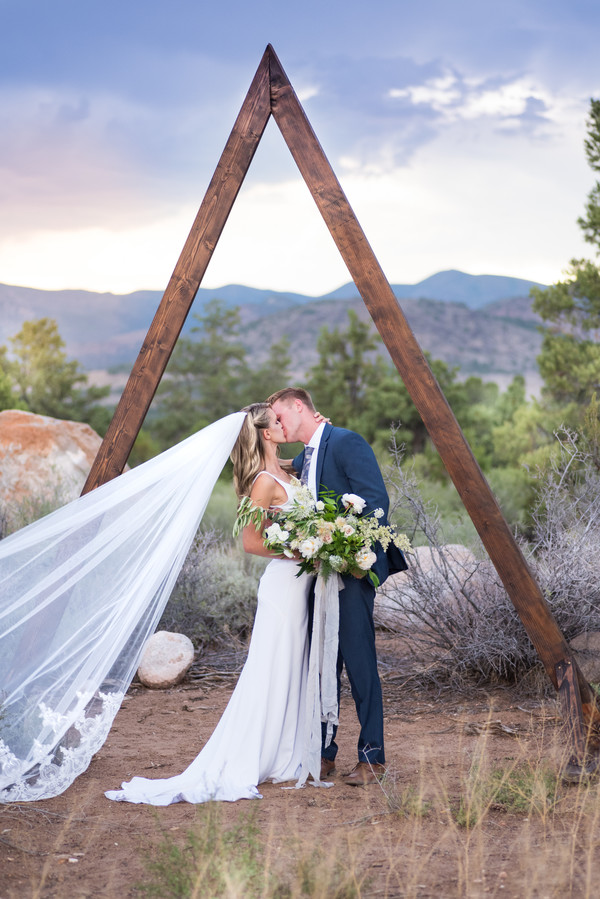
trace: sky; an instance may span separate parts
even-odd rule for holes
[[[443,269],[521,277],[549,284],[562,277],[571,258],[594,255],[576,223],[596,178],[586,162],[583,144],[590,98],[600,96],[600,7],[595,0],[424,0],[408,3],[403,0],[305,0],[295,3],[249,0],[0,0],[0,282],[47,289],[77,288],[118,293],[165,288],[266,45],[272,43],[390,283],[413,284]],[[275,125],[271,119],[201,286],[210,288],[232,283],[319,296],[351,279]]]

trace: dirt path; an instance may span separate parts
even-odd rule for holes
[[[507,693],[436,699],[384,682],[387,752],[391,774],[383,787],[350,788],[335,777],[332,790],[282,789],[280,785],[264,784],[262,801],[217,805],[222,828],[229,828],[250,814],[259,831],[263,861],[287,887],[275,895],[423,897],[486,896],[594,896],[585,885],[591,877],[598,883],[595,845],[600,845],[595,787],[586,799],[585,829],[571,788],[558,787],[555,808],[536,815],[491,804],[480,822],[466,828],[455,821],[476,759],[482,756],[486,769],[511,767],[526,759],[556,766],[553,743],[559,730],[553,704],[520,703]],[[138,686],[130,690],[107,741],[84,775],[62,796],[39,803],[0,806],[0,897],[120,897],[140,895],[138,885],[149,882],[150,866],[164,840],[181,847],[189,833],[205,820],[206,808],[180,804],[161,809],[110,803],[102,793],[134,775],[170,777],[188,764],[210,734],[230,695],[232,681],[219,684],[191,682],[166,692],[153,692]],[[353,767],[357,728],[349,696],[342,696],[338,774]],[[308,865],[317,868],[317,884],[310,885],[301,873]],[[354,883],[345,893],[325,883],[330,876],[335,884]],[[198,896],[214,895],[199,889]]]

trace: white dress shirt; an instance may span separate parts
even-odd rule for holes
[[[310,440],[306,445],[315,448],[310,461],[307,485],[316,500],[318,496],[318,491],[316,482],[317,458],[320,443],[326,422],[322,422],[312,436]]]

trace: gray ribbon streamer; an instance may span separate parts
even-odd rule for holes
[[[339,591],[345,588],[339,574],[325,580],[318,575],[315,588],[313,625],[306,697],[306,718],[301,771],[296,787],[303,787],[310,774],[316,787],[332,785],[320,780],[322,731],[320,723],[325,722],[327,726],[325,746],[331,743],[334,725],[338,725],[337,666],[339,635]]]

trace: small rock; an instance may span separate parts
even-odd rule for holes
[[[194,648],[190,639],[182,634],[159,631],[150,637],[145,646],[137,673],[139,679],[147,688],[162,689],[176,685],[182,680],[193,663],[194,655]]]

